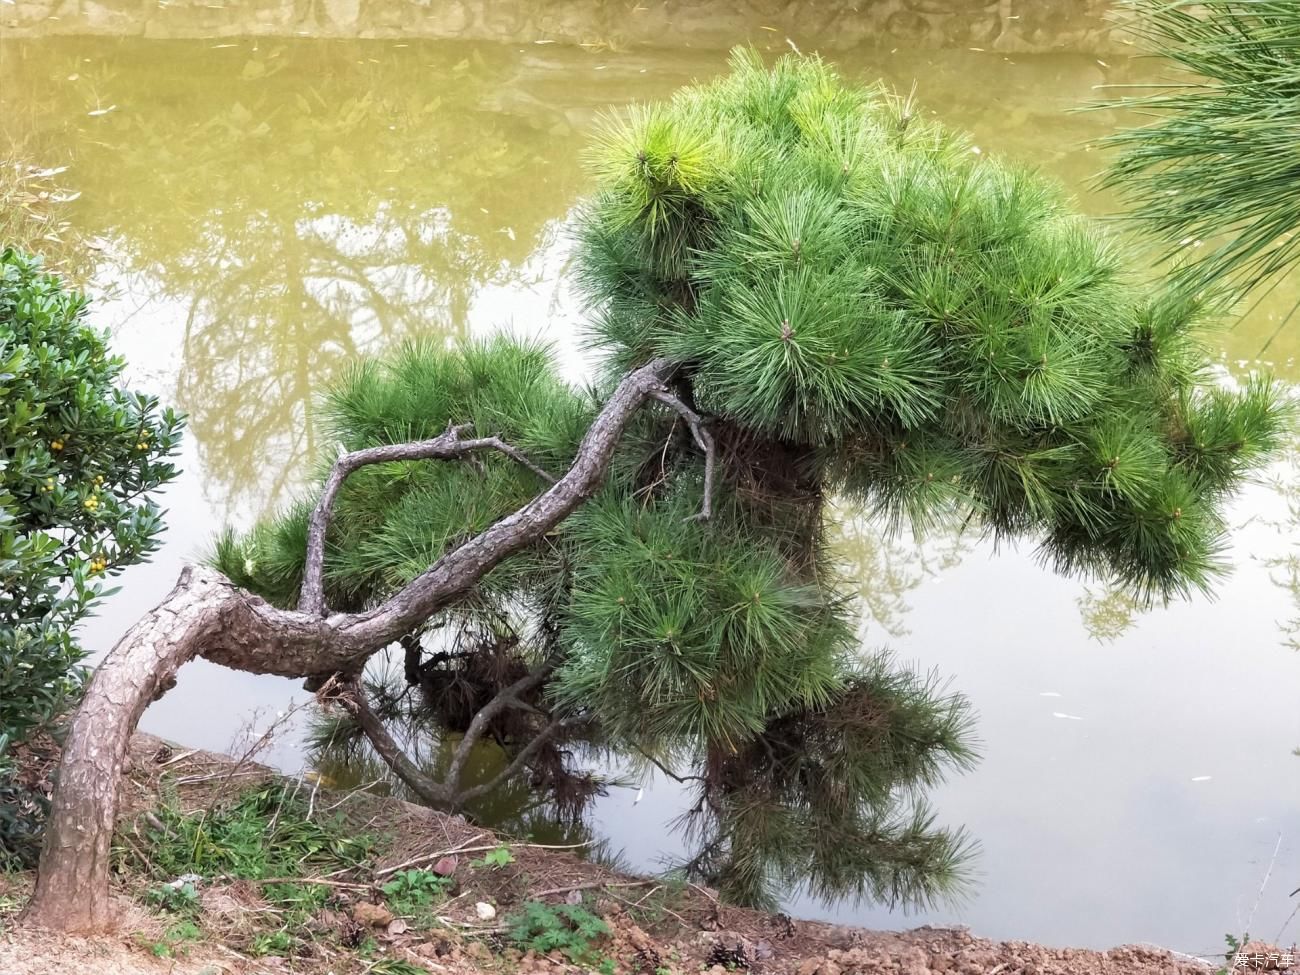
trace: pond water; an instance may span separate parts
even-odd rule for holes
[[[154,563],[133,569],[85,636],[101,652],[169,589],[183,560],[201,555],[222,523],[245,525],[293,495],[317,447],[308,418],[311,396],[355,355],[386,349],[415,334],[465,335],[506,328],[551,339],[575,379],[586,370],[579,343],[580,314],[565,288],[567,218],[585,187],[579,152],[603,108],[666,95],[679,85],[725,69],[722,49],[612,50],[606,45],[285,38],[182,40],[74,36],[0,40],[0,132],[43,166],[70,166],[64,178],[80,194],[68,217],[95,240],[97,322],[112,329],[136,384],[160,393],[191,416],[182,479],[167,493],[168,543]],[[1300,901],[1286,896],[1300,876],[1300,660],[1292,622],[1300,616],[1300,461],[1286,456],[1234,506],[1234,570],[1216,599],[1138,614],[1094,585],[1050,576],[1028,554],[955,539],[881,541],[870,525],[857,526],[842,540],[872,610],[868,641],[949,679],[978,709],[984,762],[932,795],[943,822],[966,824],[983,847],[970,899],[920,915],[791,898],[791,912],[881,927],[964,922],[983,935],[1098,947],[1139,940],[1208,955],[1230,929],[1272,938]],[[846,74],[912,87],[924,108],[972,132],[981,148],[1033,162],[1070,185],[1096,214],[1112,205],[1086,188],[1101,161],[1088,143],[1122,121],[1115,112],[1070,113],[1097,96],[1096,85],[1141,81],[1153,68],[1114,54],[1009,55],[978,50],[916,51],[886,45],[835,53]],[[197,662],[145,717],[143,728],[190,745],[229,750],[305,694],[293,682],[245,675]],[[671,781],[612,789],[593,811],[593,829],[634,865],[649,868],[681,848],[666,828],[683,803]],[[1227,376],[1241,376],[1262,359],[1289,382],[1299,381],[1300,322],[1282,325],[1300,290],[1290,282],[1214,340]],[[291,771],[303,764],[294,730],[279,737],[269,759]],[[752,39],[786,50],[785,37],[758,33]]]

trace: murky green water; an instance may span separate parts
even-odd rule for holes
[[[181,41],[72,37],[0,41],[0,131],[45,166],[68,165],[67,181],[81,193],[69,216],[99,244],[98,314],[131,362],[134,381],[163,393],[192,417],[183,480],[168,494],[170,541],[157,562],[133,571],[87,637],[100,650],[170,587],[181,561],[200,553],[222,522],[246,523],[293,493],[317,448],[307,416],[311,395],[350,359],[421,333],[464,334],[507,328],[552,339],[575,379],[586,369],[579,348],[580,313],[565,290],[566,220],[585,185],[578,161],[587,131],[604,107],[655,97],[724,68],[722,51],[622,52],[548,44],[284,39]],[[1213,604],[1182,605],[1134,618],[1121,601],[1039,570],[1028,554],[941,539],[918,551],[908,540],[883,544],[867,525],[843,539],[876,619],[868,638],[945,676],[977,703],[986,758],[980,768],[935,794],[943,820],[966,823],[984,845],[975,894],[967,903],[920,916],[794,900],[792,910],[877,926],[962,922],[987,935],[1102,946],[1143,939],[1206,954],[1247,921],[1280,833],[1280,854],[1250,930],[1271,938],[1297,902],[1286,897],[1300,874],[1300,654],[1286,645],[1300,608],[1286,558],[1296,558],[1300,466],[1289,458],[1236,505],[1236,571]],[[1085,188],[1100,161],[1086,144],[1118,123],[1115,113],[1068,114],[1104,84],[1137,81],[1151,68],[1107,54],[1006,55],[975,50],[917,53],[882,46],[835,55],[848,73],[917,89],[922,105],[974,133],[982,149],[1031,160],[1077,189],[1094,213],[1110,206]],[[302,694],[292,683],[195,664],[145,717],[144,728],[191,744],[227,749],[252,721],[260,726]],[[643,867],[678,848],[665,829],[681,805],[674,787],[661,781],[612,792],[595,810],[595,830]],[[1239,375],[1263,357],[1288,381],[1299,381],[1300,322],[1278,330],[1300,287],[1290,283],[1216,340],[1227,372]],[[302,764],[291,735],[270,756],[288,769]]]

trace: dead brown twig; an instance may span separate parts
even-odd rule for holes
[[[530,893],[531,897],[535,898],[564,893],[605,888],[630,888],[653,885],[658,882],[650,879],[627,882],[596,881],[556,887]]]
[[[500,843],[476,846],[458,846],[450,849],[432,852],[411,859],[400,864],[382,869],[375,874],[376,880],[388,876],[401,870],[420,866],[453,854],[486,852],[495,850],[502,846],[512,849],[538,849],[567,850],[578,849],[591,845],[591,840],[572,844]]]

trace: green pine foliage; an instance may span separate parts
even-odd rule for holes
[[[713,518],[693,520],[703,501],[704,460],[675,411],[648,406],[622,441],[605,488],[564,523],[406,641],[406,675],[437,734],[461,729],[492,692],[543,660],[556,668],[529,707],[579,720],[585,739],[676,769],[699,795],[688,822],[698,852],[686,868],[740,902],[764,903],[798,883],[816,892],[921,904],[959,891],[972,848],[965,833],[937,826],[924,792],[975,759],[970,707],[940,683],[861,647],[860,607],[826,540],[838,516],[832,498],[876,512],[881,528],[959,523],[1001,538],[1036,541],[1053,568],[1102,576],[1147,601],[1206,589],[1218,568],[1225,499],[1276,442],[1283,407],[1266,379],[1232,392],[1211,384],[1195,329],[1204,309],[1180,291],[1152,290],[1129,278],[1124,250],[1075,215],[1055,188],[1033,174],[989,159],[880,90],[846,85],[818,58],[786,57],[770,69],[741,51],[729,76],[611,121],[592,152],[598,190],[581,215],[576,277],[592,305],[592,342],[606,357],[610,376],[657,355],[678,363],[671,388],[705,416],[719,453]],[[566,466],[607,385],[578,392],[560,383],[544,350],[499,339],[450,350],[432,343],[358,365],[325,399],[322,418],[331,439],[349,448],[429,436],[470,420],[479,434],[499,433],[556,473]],[[545,485],[506,457],[484,456],[477,465],[433,462],[371,466],[343,488],[326,558],[330,606],[350,609],[382,600],[453,544],[517,508]],[[294,603],[302,565],[307,502],[247,535],[223,539],[215,560],[234,580],[286,605]],[[534,779],[561,790],[572,750],[539,751]],[[530,727],[512,708],[514,723],[495,726],[496,741],[518,748]]]
[[[1113,134],[1106,142],[1119,150],[1105,175],[1104,184],[1118,189],[1136,218],[1168,244],[1172,256],[1187,257],[1190,243],[1205,245],[1179,268],[1178,276],[1193,288],[1223,285],[1248,290],[1293,269],[1300,258],[1300,202],[1295,189],[1300,170],[1294,158],[1291,124],[1294,103],[1300,92],[1300,5],[1288,0],[1131,0],[1130,30],[1151,51],[1162,56],[1173,72],[1145,94],[1129,94],[1111,104],[1136,111],[1145,123]]]
[[[416,342],[389,359],[360,360],[324,398],[318,416],[328,442],[343,450],[436,437],[451,424],[473,423],[476,432],[496,433],[525,452],[545,470],[565,470],[594,411],[591,400],[573,392],[556,378],[549,352],[543,347],[497,338],[448,351],[440,342]],[[335,509],[327,563],[327,600],[336,609],[355,609],[374,604],[427,568],[447,547],[474,534],[525,503],[546,484],[534,474],[500,455],[483,453],[471,464],[394,463],[365,467],[350,477]],[[285,607],[297,603],[311,503],[304,501],[273,522],[261,525],[241,539],[229,534],[218,542],[217,564],[236,582]],[[509,594],[537,568],[537,561],[526,555],[501,567],[486,582],[483,590]],[[334,458],[323,457],[322,473]]]
[[[1069,208],[1054,187],[1032,173],[985,158],[958,135],[921,121],[903,104],[879,91],[844,87],[829,67],[814,59],[785,58],[769,73],[753,54],[739,53],[727,79],[679,93],[675,99],[616,128],[597,150],[606,188],[586,213],[584,283],[602,309],[597,334],[625,362],[660,353],[681,362],[699,405],[720,420],[799,448],[805,469],[824,489],[854,497],[891,518],[923,525],[944,515],[971,520],[998,535],[1039,539],[1045,560],[1059,569],[1099,572],[1158,600],[1208,588],[1223,541],[1220,500],[1278,442],[1278,395],[1261,379],[1239,396],[1216,391],[1205,376],[1206,350],[1191,336],[1202,313],[1196,300],[1150,289],[1125,274],[1125,253]],[[681,258],[661,259],[653,241],[684,241]],[[690,154],[689,174],[673,179],[675,153]]]

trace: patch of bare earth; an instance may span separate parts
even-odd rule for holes
[[[723,975],[737,971],[783,975],[1205,975],[1215,969],[1206,962],[1147,947],[1129,946],[1102,952],[983,940],[962,929],[923,928],[901,933],[875,932],[795,919],[727,906],[705,887],[618,874],[565,850],[514,841],[456,817],[369,793],[327,795],[322,789],[313,807],[343,812],[351,829],[387,836],[379,861],[343,874],[302,879],[329,888],[328,900],[304,925],[292,957],[255,957],[232,946],[247,946],[259,930],[273,930],[278,921],[255,881],[205,880],[200,885],[200,926],[205,936],[168,959],[149,954],[168,920],[139,907],[140,879],[120,878],[123,915],[118,935],[88,940],[59,937],[22,928],[14,919],[31,878],[0,879],[0,975],[279,975],[378,975],[390,971],[462,974],[547,975],[596,970],[598,961],[580,967],[557,952],[543,955],[509,946],[506,919],[527,902],[582,904],[609,924],[612,935],[595,949],[621,975]],[[210,753],[182,749],[141,734],[133,740],[130,779],[124,786],[123,843],[139,842],[130,824],[156,805],[164,789],[188,808],[201,809],[274,773]],[[381,888],[398,870],[427,869],[449,878],[447,895],[428,918],[395,916]],[[483,864],[483,854],[508,845],[513,861],[494,867]],[[1300,966],[1260,969],[1300,974]]]

